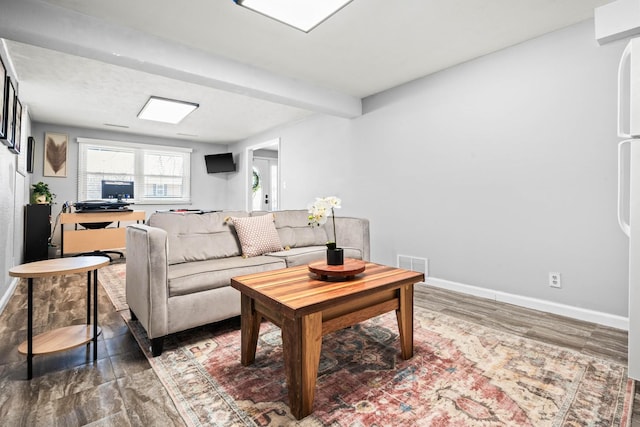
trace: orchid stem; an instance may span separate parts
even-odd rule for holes
[[[333,229],[334,233],[334,242],[336,245],[336,249],[337,247],[337,239],[336,234],[335,217],[334,209],[333,207],[331,208],[332,212]]]

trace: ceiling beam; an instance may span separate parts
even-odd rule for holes
[[[347,118],[359,117],[362,113],[362,101],[358,98],[280,75],[148,34],[38,0],[0,0],[0,37],[11,40],[149,73],[311,111]]]

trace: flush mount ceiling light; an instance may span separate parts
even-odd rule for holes
[[[138,115],[140,119],[150,120],[174,124],[176,124],[183,120],[186,116],[199,107],[199,104],[175,100],[151,96]]]
[[[271,18],[291,26],[305,32],[308,32],[327,19],[353,0],[232,0],[237,4]]]

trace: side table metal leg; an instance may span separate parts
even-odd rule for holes
[[[87,294],[86,309],[87,325],[89,325],[91,320],[91,271],[87,272]]]
[[[93,271],[94,275],[93,280],[93,300],[94,304],[93,311],[94,311],[93,316],[93,360],[96,361],[97,359],[98,334],[98,291],[97,287],[98,281],[98,271],[97,269]]]
[[[27,345],[27,378],[28,380],[32,379],[32,375],[33,343],[33,278],[28,278],[28,310]]]

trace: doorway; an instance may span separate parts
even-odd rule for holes
[[[247,159],[250,160],[247,172],[247,195],[246,206],[248,211],[255,211],[259,210],[268,211],[275,211],[279,209],[280,203],[280,142],[279,138],[255,145],[247,148]]]

